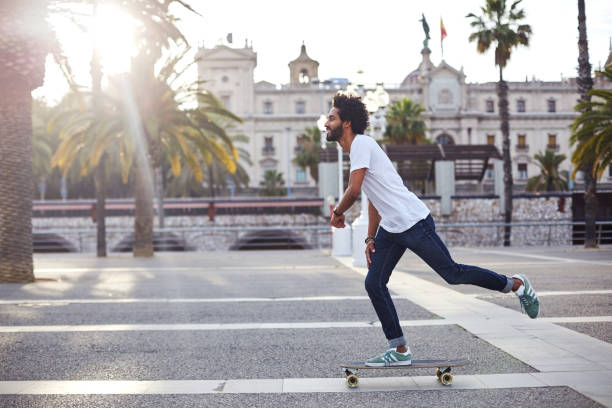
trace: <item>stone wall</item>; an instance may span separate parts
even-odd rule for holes
[[[166,217],[165,222],[166,228],[194,228],[198,231],[175,232],[177,236],[184,239],[187,244],[198,250],[206,251],[215,250],[226,250],[244,233],[243,228],[269,227],[288,228],[301,235],[316,248],[330,248],[330,235],[326,227],[328,218],[315,216],[308,214],[296,214],[294,215],[271,215],[217,216],[213,223],[206,216],[192,216]],[[499,212],[499,200],[491,198],[465,198],[457,197],[453,200],[453,209],[449,216],[440,216],[440,203],[438,199],[424,199],[435,220],[438,232],[448,246],[500,246],[503,242],[503,226],[484,227],[478,226],[466,226],[444,227],[450,224],[481,223],[503,223],[503,217]],[[555,221],[571,222],[571,197],[565,197],[564,213],[559,211],[559,197],[514,198],[513,221],[517,223],[526,222],[554,223],[549,226],[512,226],[512,246],[549,245],[571,245],[571,226],[554,225]],[[95,225],[90,218],[33,218],[34,231],[52,230],[62,231],[61,235],[83,252],[95,252]],[[106,220],[107,232],[107,246],[110,251],[127,235],[133,231],[133,217],[108,217]],[[361,203],[357,202],[347,213],[347,222],[351,222],[359,215]],[[299,229],[304,226],[321,227],[318,232]],[[229,228],[234,230],[218,231],[218,229]]]

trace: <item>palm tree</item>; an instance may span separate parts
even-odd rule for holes
[[[589,61],[585,6],[584,0],[578,0],[578,29],[579,33],[578,48],[579,53],[578,58],[578,90],[580,97],[579,102],[576,108],[588,116],[588,112],[591,108],[590,102],[591,98],[590,94],[593,84],[591,76],[591,66]],[[593,174],[597,172],[593,156],[585,153],[579,153],[585,160],[580,160],[581,166],[576,168],[576,170],[582,170],[584,174],[584,198],[585,206],[584,210],[585,224],[585,247],[590,248],[596,247],[597,243],[596,238],[596,223],[598,203],[596,192],[596,184],[597,180]],[[592,128],[586,125],[587,118],[579,125],[575,125],[574,129],[582,128],[580,139],[581,144],[588,145],[588,139],[592,137]],[[572,160],[577,156],[574,152]],[[576,137],[573,140],[577,141]]]
[[[405,98],[391,105],[385,116],[387,123],[383,141],[384,144],[391,144],[398,145],[407,144],[414,145],[426,143],[426,127],[424,119],[422,115],[424,111],[424,107],[408,98]]]
[[[222,107],[221,102],[207,91],[200,89],[200,82],[180,86],[174,91],[168,82],[172,83],[163,68],[158,78],[150,78],[147,70],[110,78],[108,91],[103,93],[102,110],[96,115],[88,108],[63,112],[60,118],[69,117],[61,133],[62,141],[52,162],[66,173],[76,158],[82,159],[82,173],[86,174],[96,168],[105,154],[120,166],[124,184],[132,173],[134,178],[135,200],[135,233],[134,256],[152,256],[153,205],[153,185],[152,168],[161,168],[163,151],[167,154],[173,174],[180,175],[182,161],[186,163],[200,182],[203,178],[200,157],[206,162],[219,161],[231,172],[235,171],[235,164],[238,154],[224,129],[215,123],[211,115],[222,115],[234,121],[241,120]],[[74,98],[91,98],[91,94],[75,94]],[[157,191],[163,195],[161,178],[158,179]],[[189,101],[196,106],[190,109],[182,109]]]
[[[0,238],[0,282],[34,282],[32,250],[32,226],[31,213],[33,192],[32,145],[32,99],[31,92],[42,84],[44,75],[45,58],[55,45],[49,41],[54,37],[46,21],[47,2],[42,0],[25,2],[17,0],[0,1],[0,83],[0,163]]]
[[[389,145],[413,145],[430,144],[431,142],[426,136],[426,124],[422,115],[424,111],[423,106],[407,98],[405,98],[396,102],[389,107],[385,116],[387,124],[383,137],[382,144]],[[410,161],[401,161],[397,162],[399,175],[405,180],[409,180],[408,185],[413,190],[418,190],[424,193],[429,165],[427,161],[419,160],[412,160]]]
[[[264,175],[264,180],[259,183],[263,188],[261,192],[262,196],[283,196],[287,194],[287,190],[283,187],[285,183],[282,172],[280,173],[275,170],[267,170]]]
[[[485,6],[481,8],[482,16],[471,13],[465,17],[473,19],[470,24],[476,31],[469,35],[469,42],[476,41],[477,45],[477,51],[482,54],[486,53],[494,43],[495,47],[495,65],[499,67],[499,80],[497,84],[498,105],[501,125],[500,127],[503,139],[503,146],[502,150],[504,165],[504,221],[506,225],[504,235],[504,246],[509,246],[511,240],[512,204],[512,173],[510,151],[508,99],[508,85],[503,79],[503,70],[510,58],[512,50],[520,45],[528,46],[532,28],[526,24],[519,24],[525,17],[525,10],[517,8],[522,0],[515,0],[508,9],[506,0],[486,0]]]
[[[566,156],[562,154],[557,155],[557,154],[550,150],[546,150],[545,153],[539,152],[534,156],[536,163],[540,168],[540,174],[529,178],[526,185],[526,191],[545,191],[549,192],[554,191],[568,191],[568,181],[567,172],[559,172],[559,166],[566,158]]]
[[[591,89],[587,95],[590,101],[583,101],[576,105],[575,110],[581,113],[571,126],[572,132],[571,143],[577,146],[572,156],[572,161],[575,167],[572,177],[574,177],[577,171],[591,165],[591,178],[596,181],[601,178],[605,170],[612,162],[612,91],[608,89]],[[612,83],[612,66],[608,66],[600,74]]]
[[[299,151],[298,152],[293,160],[293,162],[304,170],[309,169],[310,174],[314,181],[318,182],[319,149],[321,144],[321,130],[316,126],[311,127],[307,127],[304,131],[298,138]]]
[[[211,172],[203,172],[203,182],[197,180],[192,170],[188,167],[184,168],[178,176],[173,175],[169,167],[169,163],[163,166],[169,169],[166,173],[165,178],[167,182],[166,193],[168,197],[201,197],[207,195],[211,197],[215,195],[214,190],[223,189],[228,189],[228,185],[230,180],[238,190],[248,187],[250,179],[249,174],[243,164],[252,165],[249,152],[244,148],[237,146],[239,158],[236,164],[236,171],[233,173],[229,172],[223,164],[216,160],[212,162],[212,184],[211,181]],[[248,138],[243,135],[235,135],[231,137],[233,144],[248,142]],[[203,186],[204,183],[208,185],[210,191],[206,192]],[[200,163],[202,168],[207,167],[200,158]],[[166,158],[163,163],[168,163]]]

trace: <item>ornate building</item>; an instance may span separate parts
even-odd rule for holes
[[[303,44],[298,57],[289,63],[289,82],[283,86],[264,81],[255,83],[253,74],[257,63],[257,55],[248,44],[241,48],[231,48],[222,44],[211,49],[199,48],[199,77],[207,82],[207,88],[220,97],[225,105],[245,121],[237,131],[249,137],[248,149],[253,164],[249,171],[252,187],[257,188],[266,170],[282,171],[291,195],[300,194],[315,194],[315,184],[308,173],[291,163],[298,147],[297,139],[306,127],[316,126],[317,119],[330,110],[333,93],[349,84],[347,80],[337,79],[321,81],[318,77],[318,62],[309,57]],[[468,83],[462,68],[458,70],[443,60],[437,66],[431,62],[429,48],[424,48],[419,66],[407,75],[398,87],[386,88],[392,103],[406,97],[414,100],[424,106],[429,139],[441,144],[492,144],[500,150],[502,145],[495,83]],[[510,135],[513,175],[517,189],[523,189],[527,178],[540,173],[532,156],[548,149],[568,156],[561,167],[570,171],[571,148],[569,144],[570,133],[569,126],[577,115],[573,110],[578,98],[576,79],[572,78],[549,82],[526,78],[525,82],[509,82]],[[465,182],[460,191],[488,191],[492,180],[492,166],[481,183]],[[612,170],[608,170],[599,182],[612,183]],[[595,78],[595,87],[609,86]],[[606,63],[612,63],[612,47]]]

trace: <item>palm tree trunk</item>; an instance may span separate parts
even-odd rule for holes
[[[578,44],[579,54],[578,61],[579,65],[578,70],[578,90],[580,97],[580,102],[586,102],[590,101],[590,97],[587,93],[592,89],[591,66],[589,62],[588,45],[586,26],[586,21],[585,4],[584,0],[578,0],[578,25],[579,37]],[[584,191],[585,211],[584,215],[586,227],[585,228],[585,248],[592,248],[597,246],[596,231],[596,223],[598,207],[598,202],[596,194],[596,184],[597,180],[593,176],[593,163],[590,163],[582,168],[584,175]]]
[[[504,204],[504,224],[505,222],[503,246],[511,246],[511,228],[513,203],[512,202],[512,187],[513,183],[512,172],[512,166],[510,152],[509,125],[508,96],[508,87],[502,76],[502,70],[500,67],[500,80],[497,84],[498,105],[501,125],[500,127],[502,135],[502,150],[504,174],[504,193],[505,197]]]
[[[107,257],[105,220],[105,197],[106,191],[105,187],[106,171],[106,155],[104,155],[95,169],[94,177],[94,181],[96,193],[96,217],[97,239],[97,257]]]
[[[32,162],[32,125],[31,114],[32,98],[30,93],[31,89],[27,83],[20,84],[0,82],[0,150],[0,282],[34,282],[33,266],[32,221],[31,223],[33,191],[32,179],[33,175]]]
[[[155,186],[156,186],[155,190],[157,194],[158,219],[159,229],[163,229],[165,221],[164,220],[165,215],[164,212],[164,195],[163,174],[163,170],[162,166],[155,166]]]
[[[133,255],[136,257],[151,257],[154,255],[153,246],[153,219],[154,215],[153,206],[153,188],[151,184],[150,170],[146,161],[141,158],[135,162],[135,176],[134,180],[135,198],[135,225],[133,249]]]
[[[105,221],[105,197],[106,193],[105,189],[106,173],[106,155],[104,155],[95,170],[94,181],[96,192],[96,206],[97,254],[98,257],[107,257]],[[97,48],[95,36],[94,35],[92,58],[90,67],[92,79],[92,108],[95,115],[99,115],[101,110],[101,87],[102,73],[99,55]],[[98,1],[94,0],[93,5],[93,15],[95,20],[97,13]]]

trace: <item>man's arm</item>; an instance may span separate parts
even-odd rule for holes
[[[364,168],[354,170],[350,173],[348,186],[339,204],[335,209],[335,213],[332,213],[330,223],[334,227],[340,228],[344,227],[344,212],[348,210],[360,196],[362,183],[367,169]]]

